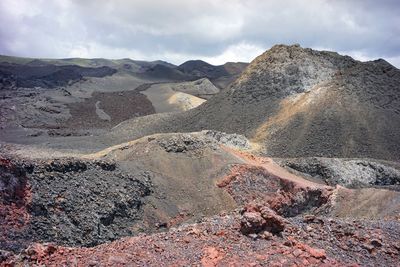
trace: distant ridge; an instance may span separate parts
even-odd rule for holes
[[[247,67],[248,63],[238,63],[230,62],[219,66],[215,66],[200,60],[190,60],[178,66],[165,61],[159,60],[151,61],[135,60],[127,58],[121,59],[115,59],[93,58],[89,59],[83,58],[44,59],[17,57],[0,55],[0,66],[3,64],[15,64],[28,65],[34,67],[49,65],[63,66],[68,65],[75,65],[83,67],[109,67],[122,72],[128,73],[143,79],[149,79],[159,81],[186,81],[195,80],[201,78],[209,78],[218,88],[224,88],[235,80],[242,71]]]

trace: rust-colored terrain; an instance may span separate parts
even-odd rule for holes
[[[399,70],[383,61],[361,62],[330,52],[278,45],[257,58],[250,65],[234,62],[216,67],[201,61],[190,61],[178,67],[162,61],[148,62],[128,60],[86,60],[82,59],[39,61],[20,60],[3,64],[1,70],[7,74],[1,81],[0,156],[0,266],[398,266],[400,258],[400,212],[399,113],[396,104],[399,99]],[[42,81],[30,73],[41,70],[49,74]],[[8,75],[6,66],[12,66],[13,75]]]

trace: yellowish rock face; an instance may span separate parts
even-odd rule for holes
[[[176,92],[168,99],[168,103],[169,103],[178,107],[182,110],[185,111],[196,107],[200,105],[204,102],[207,101],[203,99],[192,95],[180,92]]]
[[[206,100],[187,93],[180,92],[173,90],[171,84],[158,84],[150,87],[150,88],[143,92],[152,103],[157,113],[169,112],[184,111],[194,108],[206,101]]]

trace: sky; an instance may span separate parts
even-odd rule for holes
[[[96,58],[129,58],[141,60],[163,60],[176,64],[192,59],[201,59],[213,64],[222,64],[229,61],[249,62],[275,44],[291,44],[298,43],[302,46],[322,50],[330,50],[351,56],[362,61],[383,58],[400,69],[400,1],[396,0],[223,0],[0,0],[0,54],[17,56],[47,58],[66,58],[73,57]]]

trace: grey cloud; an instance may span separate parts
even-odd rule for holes
[[[78,55],[89,57],[122,57],[135,56],[144,59],[162,59],[174,62],[195,57],[224,60],[223,55],[236,55],[228,51],[233,47],[253,46],[264,50],[277,43],[299,43],[303,46],[330,49],[368,59],[383,57],[398,65],[400,54],[400,4],[393,0],[382,1],[362,0],[347,1],[343,0],[287,0],[273,1],[251,0],[233,0],[229,1],[215,0],[147,0],[123,1],[89,0],[85,1],[73,0],[39,1],[29,0],[3,0],[0,4],[0,53],[36,57],[66,57]],[[251,60],[254,55],[250,52],[246,60]]]

